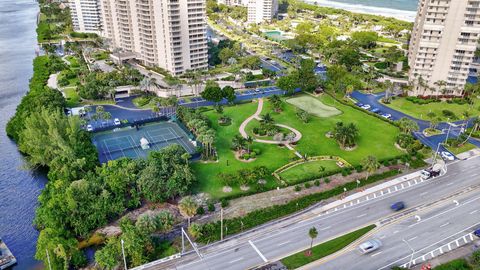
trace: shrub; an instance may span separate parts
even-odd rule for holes
[[[304,184],[305,188],[307,189],[311,187],[311,184],[307,182],[307,183]]]
[[[250,154],[246,153],[243,155],[243,159],[247,160],[250,159]]]
[[[301,187],[298,185],[297,184],[294,188],[295,191],[297,192],[301,191]]]
[[[324,183],[328,184],[329,182],[330,184],[330,179],[329,178],[325,178],[324,181]]]
[[[355,170],[358,172],[361,172],[363,170],[363,166],[360,164],[355,166]]]
[[[256,153],[255,152],[251,152],[250,154],[250,158],[254,159],[255,157],[256,159]]]
[[[260,155],[261,154],[261,150],[257,148],[251,149],[253,150],[251,151],[256,153],[256,155]]]
[[[203,215],[205,212],[205,208],[204,210],[203,206],[201,206],[197,208],[196,214],[199,215]]]
[[[208,203],[207,207],[209,212],[214,212],[215,210],[215,205],[214,204],[210,202],[211,203]]]
[[[457,117],[454,112],[453,112],[449,110],[442,110],[442,112],[443,116],[453,119],[457,119]]]
[[[314,185],[316,186],[320,186],[320,181],[318,179],[314,181]]]
[[[229,205],[229,201],[226,199],[221,199],[220,203],[221,201],[221,207],[224,208],[228,206]]]

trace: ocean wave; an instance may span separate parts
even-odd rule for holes
[[[414,22],[416,15],[416,11],[411,11],[388,8],[371,6],[368,6],[360,4],[354,4],[342,3],[329,0],[303,0],[306,2],[312,4],[316,3],[317,5],[327,7],[342,9],[353,12],[360,13],[368,14],[377,15],[388,17],[392,17],[397,19],[406,21],[410,22]]]

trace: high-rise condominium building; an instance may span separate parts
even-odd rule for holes
[[[223,4],[229,6],[245,6],[245,8],[248,4],[249,0],[218,0],[217,3],[219,4]]]
[[[206,0],[100,0],[103,22],[103,34],[110,42],[112,47],[122,51],[134,53],[137,59],[148,65],[161,67],[175,74],[181,74],[188,70],[194,70],[207,68],[208,52],[206,34]]]
[[[409,63],[410,67],[409,80],[413,86],[412,95],[461,95],[474,60],[480,33],[480,0],[420,0],[417,16],[411,38],[409,52]]]
[[[278,0],[249,0],[248,5],[248,16],[247,23],[257,23],[268,22],[272,20],[278,11]]]
[[[69,0],[68,5],[70,8],[72,20],[74,31],[80,32],[95,33],[99,33],[101,29],[101,13],[99,5],[98,0]]]

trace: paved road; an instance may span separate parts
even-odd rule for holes
[[[480,175],[480,157],[464,161],[458,161],[449,165],[447,174],[435,179],[423,182],[417,181],[395,186],[395,188],[380,191],[373,196],[360,199],[351,206],[346,204],[335,211],[328,213],[321,213],[316,207],[307,214],[252,231],[243,235],[221,243],[217,243],[205,248],[200,249],[204,256],[202,260],[192,254],[187,255],[178,260],[172,261],[166,264],[144,268],[148,269],[245,269],[259,265],[267,261],[274,261],[293,253],[307,248],[310,243],[307,232],[314,225],[320,233],[314,243],[319,243],[353,230],[376,222],[393,214],[388,205],[398,201],[404,201],[409,208],[421,206],[449,195],[458,190],[462,190],[478,182],[476,178]]]
[[[369,238],[381,240],[383,246],[377,251],[364,255],[354,248],[330,261],[324,263],[318,262],[303,268],[306,269],[315,269],[330,270],[342,269],[346,270],[353,269],[362,269],[366,270],[375,269],[389,269],[393,266],[408,265],[411,261],[419,264],[429,259],[442,253],[447,252],[469,242],[479,240],[476,236],[470,234],[480,226],[480,215],[478,208],[480,204],[480,190],[476,189],[472,192],[448,199],[442,204],[417,213],[418,217],[411,217],[393,225],[381,229]]]

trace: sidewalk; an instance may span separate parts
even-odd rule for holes
[[[439,256],[427,262],[431,264],[432,268],[433,268],[441,264],[443,264],[451,261],[457,259],[470,257],[469,256],[480,247],[480,241],[475,241],[467,245],[460,247],[449,252]],[[425,264],[419,264],[410,269],[417,270],[421,270],[422,266],[423,265],[428,263],[423,263]]]

